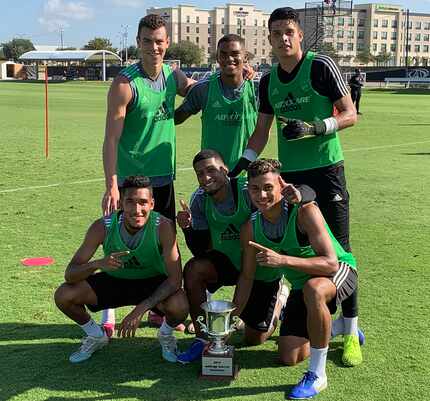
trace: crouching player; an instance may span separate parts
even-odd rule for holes
[[[248,170],[248,188],[252,202],[257,206],[258,210],[247,224],[242,227],[241,237],[244,248],[244,263],[281,270],[292,287],[284,312],[285,316],[280,329],[279,348],[281,361],[288,365],[294,365],[302,361],[310,355],[310,365],[302,380],[294,387],[289,395],[289,399],[304,399],[311,398],[327,387],[326,361],[331,332],[331,313],[335,312],[337,306],[355,290],[357,283],[356,263],[352,254],[345,252],[330,231],[315,203],[292,207],[284,201],[281,193],[280,172],[280,163],[275,160],[260,159],[250,164]]]
[[[150,310],[155,310],[165,315],[165,320],[158,333],[163,358],[170,362],[176,362],[177,351],[175,338],[172,332],[174,327],[185,320],[188,313],[188,304],[185,294],[181,288],[182,278],[181,262],[177,246],[175,228],[173,222],[153,210],[154,200],[149,178],[140,176],[126,178],[121,190],[121,210],[115,212],[94,222],[90,227],[82,244],[73,257],[65,271],[65,282],[55,292],[55,302],[60,310],[79,325],[87,335],[84,339],[78,351],[72,354],[69,359],[73,364],[89,359],[94,352],[108,344],[108,338],[103,328],[96,324],[85,308],[93,312],[109,308],[115,308],[128,305],[135,305],[134,309],[124,318],[118,330],[118,335],[125,337],[134,336],[144,313]],[[104,258],[90,261],[100,244],[103,246]]]

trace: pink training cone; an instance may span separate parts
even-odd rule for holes
[[[21,260],[21,264],[25,266],[47,266],[52,264],[55,262],[54,258],[50,257],[35,257],[31,258],[25,258]]]

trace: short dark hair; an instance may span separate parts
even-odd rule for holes
[[[120,187],[121,196],[125,194],[126,189],[132,188],[134,189],[147,188],[150,192],[152,195],[152,187],[151,182],[149,177],[145,176],[127,176]]]
[[[155,30],[165,26],[166,29],[166,26],[164,18],[159,15],[155,14],[149,14],[142,18],[141,18],[139,23],[138,28],[137,36],[139,37],[142,28],[147,28],[151,30]],[[167,28],[166,31],[167,33]]]
[[[261,158],[253,162],[249,165],[247,170],[248,176],[248,180],[265,174],[270,173],[280,174],[281,164],[278,160],[272,159]]]
[[[211,159],[209,158],[214,158],[219,160],[224,164],[226,163],[225,162],[221,154],[215,150],[211,149],[203,149],[194,156],[193,161],[193,166],[198,162],[204,160]]]
[[[271,26],[273,22],[280,20],[287,20],[292,21],[297,24],[297,26],[301,29],[299,21],[299,16],[298,12],[294,9],[290,7],[282,7],[274,10],[271,14],[268,21],[268,27],[270,32],[271,30]]]
[[[223,43],[237,42],[240,43],[241,47],[245,50],[245,40],[241,37],[239,35],[233,34],[227,34],[220,38],[217,44],[217,48]]]

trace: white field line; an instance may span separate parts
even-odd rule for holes
[[[14,188],[12,189],[0,190],[0,194],[3,193],[8,193],[36,189],[41,189],[60,186],[65,185],[76,185],[95,182],[103,181],[105,178],[96,178],[98,179],[93,179],[74,181],[66,183],[56,183],[38,186],[33,186]],[[367,151],[383,149],[407,146],[421,144],[430,143],[430,139],[426,141],[414,142],[405,143],[401,144],[387,145],[378,146],[362,148],[350,149],[343,150],[344,153],[349,152]],[[192,170],[192,167],[188,167],[184,168],[178,168],[177,171],[187,171]]]

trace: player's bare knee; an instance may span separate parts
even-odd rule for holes
[[[192,258],[191,260],[187,262],[184,268],[184,285],[187,290],[196,286],[197,285],[202,285],[206,280],[208,266],[207,268],[207,262],[204,260],[196,258]]]
[[[306,305],[312,304],[316,304],[320,303],[325,302],[324,285],[323,281],[319,278],[315,278],[308,280],[305,284],[303,288],[303,294],[304,300]]]
[[[57,306],[59,307],[66,304],[73,302],[74,298],[74,293],[73,289],[71,285],[66,283],[62,283],[57,289],[54,294],[54,300]]]
[[[185,318],[188,314],[189,310],[188,300],[183,290],[179,289],[178,291],[163,302],[164,313],[168,316],[173,317],[180,320]]]

